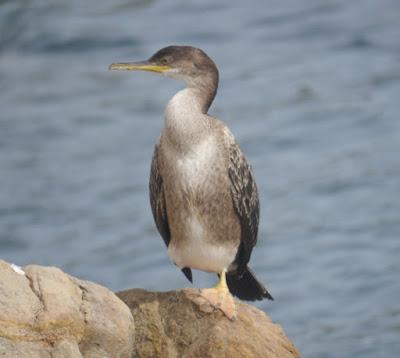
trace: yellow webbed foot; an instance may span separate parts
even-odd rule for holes
[[[213,288],[201,289],[197,295],[189,294],[188,296],[194,303],[198,305],[201,310],[205,312],[211,312],[215,309],[219,309],[224,313],[226,317],[233,321],[235,320],[237,315],[235,302],[233,296],[232,296],[226,283],[225,270],[220,275],[220,280],[218,284]]]
[[[209,302],[210,305],[217,309],[220,309],[224,313],[226,317],[233,321],[236,319],[236,306],[233,297],[227,288],[219,287],[204,289],[200,290],[200,296]]]

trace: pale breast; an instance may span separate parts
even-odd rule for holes
[[[168,165],[164,179],[168,215],[171,234],[171,240],[168,251],[171,258],[179,267],[189,267],[205,271],[218,272],[228,268],[236,256],[240,232],[236,219],[232,219],[232,200],[229,192],[227,171],[223,159],[223,154],[217,144],[216,139],[210,136],[198,144],[192,147],[188,153],[175,153],[171,150],[164,163]]]
[[[220,273],[223,270],[228,270],[231,264],[234,260],[237,252],[237,245],[228,241],[225,245],[221,245],[217,242],[211,242],[206,238],[209,238],[211,233],[204,229],[207,227],[202,223],[200,217],[192,216],[187,220],[184,231],[185,241],[172,241],[168,248],[168,253],[172,261],[180,268],[188,267],[204,271]]]
[[[189,152],[182,155],[178,155],[174,164],[176,175],[177,184],[181,186],[184,191],[197,189],[207,184],[206,181],[210,175],[210,171],[217,157],[215,142],[212,138],[208,138],[197,145]]]

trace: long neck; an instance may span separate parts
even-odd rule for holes
[[[168,141],[168,142],[181,151],[186,151],[198,143],[207,135],[209,128],[209,124],[208,117],[204,110],[206,103],[211,100],[205,96],[204,93],[197,88],[187,88],[175,94],[166,107],[165,116],[165,123],[163,135]]]
[[[218,85],[218,72],[215,66],[215,71],[210,71],[201,76],[187,80],[187,88],[176,93],[167,105],[165,113],[165,122],[164,135],[168,140],[172,144],[178,149],[184,151],[189,149],[208,135],[210,123],[207,112],[216,94]]]
[[[206,114],[214,99],[217,92],[219,79],[218,76],[218,72],[215,67],[215,71],[208,72],[208,73],[202,76],[196,81],[192,83],[188,83],[189,87],[194,89],[198,94],[198,99],[200,103],[201,107],[203,113]]]

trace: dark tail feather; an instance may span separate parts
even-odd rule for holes
[[[182,269],[181,270],[188,280],[192,283],[193,283],[192,276],[192,272],[190,268],[186,267]]]
[[[266,289],[256,278],[253,272],[247,267],[240,275],[236,273],[231,274],[227,273],[226,278],[229,289],[232,294],[243,300],[253,301],[256,300],[261,300],[265,298],[273,300],[273,298]]]

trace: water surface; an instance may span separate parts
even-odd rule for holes
[[[146,73],[111,73],[106,70],[110,62],[144,59],[167,44],[189,44],[203,48],[219,64],[221,81],[220,91],[210,112],[225,120],[236,136],[255,171],[262,203],[259,241],[250,264],[275,297],[274,303],[263,302],[258,305],[280,323],[305,357],[394,357],[400,353],[400,214],[400,123],[397,112],[400,95],[400,4],[397,0],[365,1],[324,0],[304,1],[257,1],[251,6],[242,1],[148,1],[120,0],[111,2],[87,1],[0,1],[0,258],[22,265],[30,263],[55,265],[76,276],[98,282],[114,290],[136,287],[165,291],[189,285],[182,274],[170,262],[154,225],[148,201],[147,183],[153,147],[161,130],[164,106],[181,84]],[[215,283],[215,276],[195,272],[195,286],[204,287]]]

